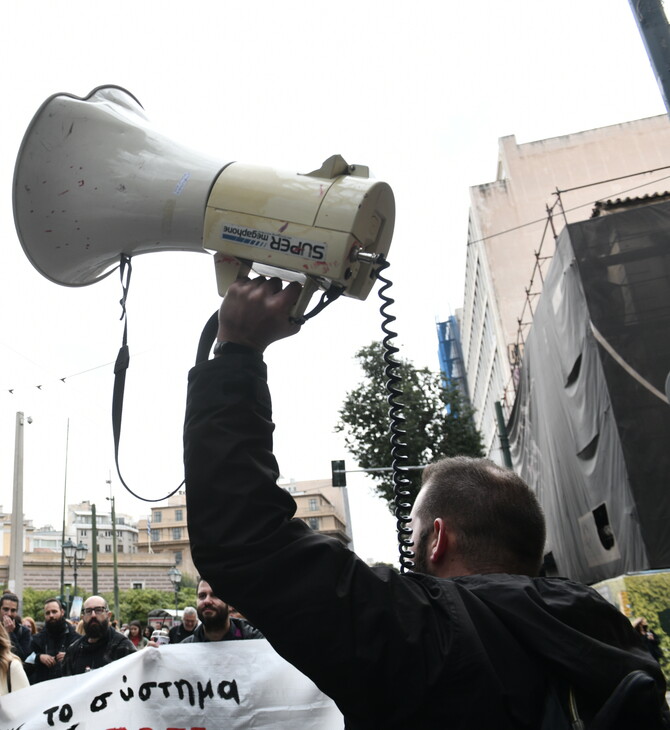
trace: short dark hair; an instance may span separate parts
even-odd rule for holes
[[[13,602],[20,603],[18,596],[16,594],[9,592],[4,592],[0,598],[0,605],[1,607],[6,599]]]
[[[437,517],[443,518],[448,527],[456,533],[456,549],[460,557],[472,573],[489,573],[500,572],[532,576],[538,574],[542,561],[546,534],[544,517],[536,496],[527,484],[513,471],[501,467],[489,460],[459,456],[445,459],[430,465],[424,470],[422,481],[424,494],[417,514],[425,528]],[[421,536],[414,536],[416,544]]]
[[[52,597],[47,599],[43,602],[43,607],[45,606],[49,603],[54,602],[58,603],[61,610],[65,610],[64,604],[63,603],[60,598],[56,597]]]

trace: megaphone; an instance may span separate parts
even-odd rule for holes
[[[24,251],[37,270],[53,282],[69,286],[85,286],[101,280],[117,267],[122,257],[170,250],[214,252],[218,292],[223,296],[231,282],[251,271],[303,282],[303,293],[292,314],[301,317],[313,292],[320,289],[364,300],[373,286],[379,262],[388,254],[394,226],[395,208],[392,190],[386,183],[370,179],[367,168],[349,164],[337,154],[327,160],[315,171],[305,174],[207,157],[178,144],[153,128],[137,98],[119,86],[101,86],[83,98],[68,94],[56,94],[47,99],[36,113],[24,137],[16,163],[13,192],[15,225]]]

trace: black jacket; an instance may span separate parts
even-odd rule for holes
[[[108,626],[107,633],[102,636],[99,641],[92,643],[88,642],[88,637],[84,635],[77,639],[68,647],[63,664],[63,675],[66,676],[79,674],[105,666],[110,663],[136,651],[134,646],[126,636]]]
[[[32,636],[30,629],[22,625],[17,619],[15,629],[8,633],[12,646],[12,650],[21,660],[25,660],[29,656]]]
[[[564,679],[574,687],[582,715],[589,717],[627,673],[641,667],[656,680],[655,713],[664,705],[665,682],[658,667],[641,645],[627,619],[593,590],[567,580],[507,575],[478,575],[446,580],[415,574],[400,575],[388,568],[371,568],[336,540],[313,532],[301,520],[293,519],[296,504],[288,493],[275,485],[279,474],[272,450],[271,406],[262,356],[236,345],[220,357],[197,366],[190,372],[185,428],[186,495],[192,555],[197,568],[215,592],[243,612],[279,652],[336,701],[351,728],[538,729],[550,677]]]
[[[191,631],[186,630],[183,624],[171,627],[168,633],[171,644],[175,644],[183,642],[187,638],[193,635],[195,628]]]
[[[47,680],[63,676],[62,662],[58,662],[52,667],[45,666],[40,660],[40,654],[47,654],[54,657],[59,653],[65,651],[79,636],[74,627],[64,620],[61,631],[55,634],[48,631],[46,627],[32,637],[31,652],[35,653],[35,661],[33,670],[30,676],[31,684],[35,684]]]
[[[251,639],[260,639],[264,638],[262,633],[252,626],[245,620],[235,618],[231,618],[229,631],[223,637],[220,641]],[[181,643],[201,643],[210,641],[205,634],[204,626],[201,622],[195,630],[192,635],[183,640]]]

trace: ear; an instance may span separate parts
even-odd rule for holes
[[[453,539],[446,526],[443,518],[439,517],[433,521],[433,532],[431,536],[429,558],[430,562],[436,564],[442,562],[445,558],[447,554],[451,552]]]

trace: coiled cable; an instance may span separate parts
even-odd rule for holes
[[[390,326],[397,318],[387,310],[396,301],[386,293],[393,283],[380,273],[391,265],[381,254],[377,262],[378,267],[376,275],[383,285],[379,289],[378,294],[383,303],[379,310],[383,319],[381,328],[385,335],[382,342],[384,348],[385,374],[388,379],[387,384],[389,411],[389,425],[391,440],[392,472],[394,499],[394,511],[398,540],[400,572],[404,573],[412,568],[414,558],[410,512],[411,506],[408,500],[410,496],[408,470],[405,465],[408,458],[404,451],[407,444],[402,440],[406,432],[404,428],[405,419],[402,414],[404,406],[400,399],[403,394],[400,387],[401,379],[399,372],[400,364],[394,356],[400,351],[392,342],[398,335]]]

